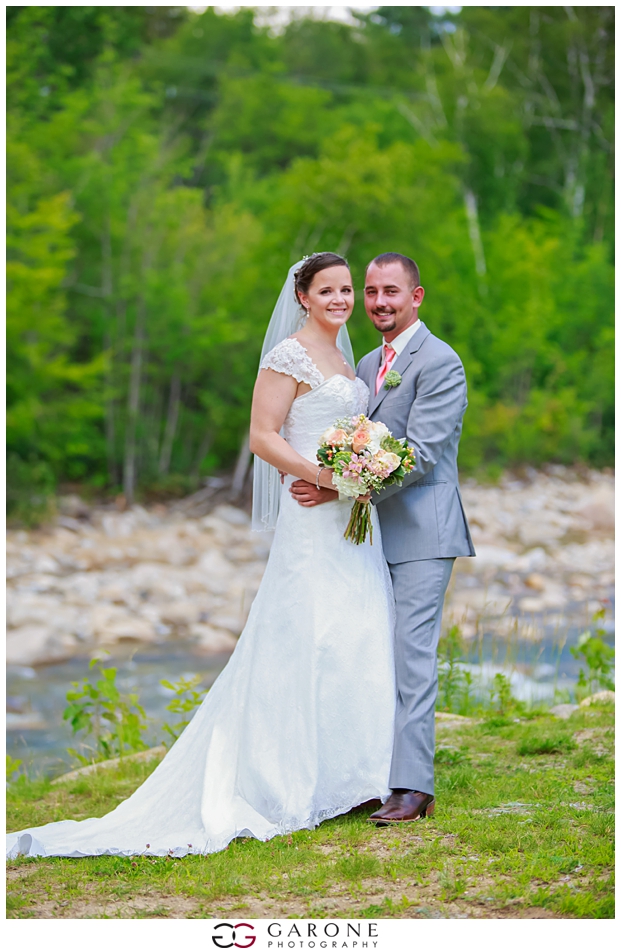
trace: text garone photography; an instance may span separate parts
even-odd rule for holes
[[[252,923],[223,920],[212,923],[211,945],[216,948],[246,950],[253,947],[257,950],[319,950],[339,950],[344,947],[350,950],[391,950],[399,945],[397,934],[388,935],[389,924],[410,924],[404,921],[337,920],[256,920]]]

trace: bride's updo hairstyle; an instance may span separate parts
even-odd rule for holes
[[[314,276],[321,271],[328,268],[336,266],[346,266],[349,270],[349,265],[346,259],[337,254],[330,252],[317,252],[306,258],[303,263],[294,275],[294,291],[297,302],[301,305],[299,293],[307,294],[312,283]]]

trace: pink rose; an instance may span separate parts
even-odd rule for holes
[[[358,429],[353,433],[352,440],[352,448],[355,453],[358,453],[368,445],[370,441],[370,437],[367,431],[363,429]]]

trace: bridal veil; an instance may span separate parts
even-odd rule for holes
[[[303,259],[291,266],[271,317],[262,346],[260,362],[278,344],[301,328],[304,324],[306,316],[295,295],[295,274],[304,262]],[[280,504],[281,483],[278,470],[255,455],[253,475],[253,493],[252,530],[262,532],[275,530]],[[337,345],[352,368],[355,368],[354,356],[346,325],[342,325],[337,338]]]

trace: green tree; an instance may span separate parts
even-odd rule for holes
[[[82,480],[133,496],[144,487],[190,490],[207,472],[230,465],[244,437],[263,334],[288,265],[306,253],[330,248],[349,255],[359,299],[349,328],[358,357],[379,341],[363,310],[360,292],[364,268],[370,257],[391,248],[417,259],[427,292],[422,318],[461,354],[469,380],[469,402],[460,459],[463,468],[551,461],[609,464],[613,456],[612,351],[612,11],[608,8],[464,8],[456,15],[425,8],[380,8],[348,25],[296,15],[284,30],[270,31],[249,7],[231,13],[183,8],[10,8],[8,22],[8,194],[9,500],[22,512],[33,499],[43,512],[56,480]]]

